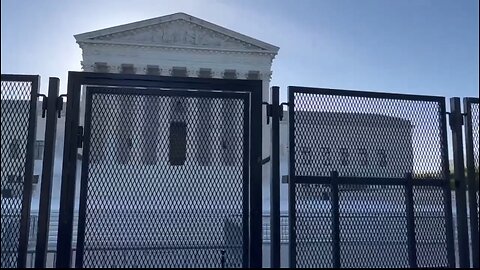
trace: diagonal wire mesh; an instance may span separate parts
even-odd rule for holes
[[[222,251],[225,251],[225,267],[240,267],[244,265],[245,225],[245,197],[247,191],[244,172],[244,151],[246,140],[243,136],[244,118],[244,100],[238,99],[164,96],[160,95],[106,94],[93,93],[91,103],[91,123],[88,169],[86,176],[86,197],[82,199],[85,204],[85,224],[83,248],[83,267],[222,267]]]
[[[443,132],[441,120],[441,103],[433,101],[409,100],[306,93],[294,93],[295,107],[294,131],[295,143],[295,175],[302,176],[329,176],[331,171],[336,170],[340,176],[403,178],[406,172],[413,172],[417,178],[426,177],[440,179],[446,179],[443,163],[443,150],[445,146],[442,140]]]
[[[479,102],[475,103],[470,103],[471,117],[472,121],[471,123],[472,133],[473,149],[474,165],[476,178],[475,180],[477,184],[476,187],[476,195],[477,215],[479,214],[479,189],[478,191],[479,183],[479,170],[480,166],[479,157],[480,153],[479,146],[480,145],[479,140],[479,119],[480,115],[479,110]],[[480,219],[480,217],[477,216],[477,220],[478,222]],[[478,228],[478,223],[477,226]]]
[[[469,211],[469,218],[470,220],[469,225],[471,241],[471,252],[472,256],[471,261],[474,268],[479,266],[479,258],[475,255],[479,253],[479,240],[478,231],[480,231],[479,212],[479,156],[480,152],[479,147],[479,102],[478,98],[465,98],[464,100],[465,110],[467,114],[465,126],[466,156],[468,176],[468,189]]]
[[[331,203],[329,199],[331,192],[330,187],[323,185],[298,184],[296,188],[296,195],[297,203],[295,204],[296,218],[295,228],[296,232],[296,259],[297,267],[304,268],[332,268],[332,238]]]
[[[28,136],[29,125],[30,109],[30,100],[32,92],[32,82],[22,81],[6,81],[2,80],[1,83],[1,268],[7,268],[16,267],[18,258],[19,248],[21,216],[24,185],[25,166],[27,157],[26,155]]]
[[[340,213],[340,236],[341,246],[340,250],[341,262],[342,267],[353,268],[369,268],[373,267],[400,268],[409,267],[408,258],[407,227],[407,222],[405,198],[405,189],[400,186],[358,186],[345,185],[340,187],[339,197]]]
[[[411,262],[409,255],[408,223],[409,219],[407,201],[413,199],[413,213],[418,266],[427,267],[432,266],[445,267],[449,265],[449,252],[454,249],[448,245],[448,224],[452,222],[449,212],[451,202],[444,199],[451,194],[448,185],[448,162],[446,158],[446,131],[444,114],[445,110],[444,99],[433,97],[429,98],[360,92],[352,92],[318,89],[303,89],[294,87],[290,89],[294,104],[293,122],[289,127],[293,128],[294,176],[320,180],[325,185],[297,183],[296,187],[307,186],[316,190],[330,186],[327,180],[333,170],[341,177],[351,179],[349,184],[339,185],[339,230],[340,244],[339,259],[341,267],[409,267]],[[294,227],[298,236],[294,245],[297,266],[319,267],[331,264],[333,250],[329,248],[314,254],[311,249],[303,249],[309,238],[320,238],[330,242],[335,231],[323,230],[321,236],[309,233],[331,225],[334,217],[327,210],[324,217],[306,221],[302,213],[320,211],[333,201],[326,192],[319,192],[312,197],[299,196],[298,190],[295,203],[296,214]],[[407,198],[406,185],[397,183],[399,178],[403,182],[406,173],[411,173],[415,181],[413,198]],[[382,185],[372,183],[372,179],[385,179]],[[428,186],[437,180],[441,181],[438,187]],[[387,184],[388,179],[396,180],[396,184]],[[421,179],[429,179],[422,184]]]
[[[417,260],[418,267],[437,267],[442,268],[448,266],[448,248],[446,222],[451,222],[446,220],[444,213],[446,201],[445,200],[445,190],[443,187],[421,186],[414,186],[413,193],[415,205],[415,217]]]

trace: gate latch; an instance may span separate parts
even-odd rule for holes
[[[84,134],[84,130],[83,126],[78,126],[77,131],[77,148],[82,148],[83,146]]]
[[[267,122],[267,126],[270,122],[270,118],[272,115],[272,105],[267,102],[261,102],[263,103],[261,104],[266,106],[266,112]]]
[[[61,118],[61,113],[63,109],[63,97],[67,97],[67,95],[63,94],[64,95],[60,95],[57,99],[56,104],[56,109],[58,114],[58,118]]]
[[[274,108],[274,106],[273,105],[266,102],[262,102],[263,105],[266,105],[267,123],[267,125],[268,125],[270,121],[270,117],[272,117],[272,112]],[[282,103],[276,108],[278,111],[279,120],[283,120],[283,107],[284,105],[288,106],[290,105],[286,102],[285,102],[283,103]]]
[[[46,95],[42,94],[38,94],[39,97],[43,97],[42,104],[42,112],[41,117],[44,118],[46,117],[46,113],[48,106],[48,97]]]

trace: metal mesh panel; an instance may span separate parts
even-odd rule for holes
[[[191,97],[174,97],[158,95],[103,94],[93,93],[91,98],[90,157],[86,180],[85,217],[83,267],[221,267],[221,250],[226,250],[225,258],[227,267],[241,267],[244,263],[244,232],[247,188],[245,174],[245,147],[247,138],[244,138],[244,101],[240,99],[201,98]],[[208,106],[209,117],[205,119],[197,119],[205,114],[197,111]],[[102,159],[94,159],[93,153],[101,153]],[[232,159],[225,161],[225,150]],[[177,162],[180,156],[183,162],[172,163],[172,156]],[[209,148],[209,153],[197,153]],[[116,125],[120,121],[125,121],[123,125]],[[221,116],[228,111],[228,117]],[[127,149],[117,149],[126,145]],[[130,104],[127,108],[121,104]],[[119,152],[123,158],[118,159]],[[148,148],[152,151],[142,151]]]
[[[340,253],[342,267],[367,268],[371,267],[390,268],[400,268],[409,266],[408,259],[407,226],[405,191],[403,186],[353,186],[345,185],[339,187],[340,235],[341,246]]]
[[[339,184],[338,205],[340,246],[338,263],[343,267],[409,267],[416,263],[420,266],[448,266],[448,259],[453,247],[447,247],[451,232],[445,224],[452,221],[447,209],[451,206],[444,192],[449,192],[448,181],[448,170],[444,99],[432,97],[405,96],[362,92],[316,89],[302,89],[294,87],[290,91],[290,97],[294,104],[291,144],[293,151],[293,177],[297,188],[308,183],[330,187],[331,180]],[[311,249],[300,250],[298,246],[303,244],[298,237],[331,239],[335,234],[334,212],[325,211],[327,220],[332,219],[332,231],[319,236],[308,232],[322,227],[324,218],[312,222],[308,229],[298,226],[301,213],[294,213],[297,220],[295,250],[296,267],[314,266],[335,260],[335,245],[320,256],[310,256]],[[323,194],[316,194],[307,209],[305,196],[297,196],[294,203],[296,211],[301,204],[303,211],[321,211],[320,203],[324,202]],[[413,175],[414,195],[407,191],[407,175]],[[332,172],[338,172],[338,180],[332,180]],[[417,253],[410,252],[412,245],[416,245]],[[337,205],[333,196],[332,205]]]
[[[294,93],[295,105],[294,133],[295,155],[295,176],[329,176],[331,171],[338,171],[339,176],[403,178],[406,172],[413,172],[417,178],[427,176],[431,178],[445,179],[442,156],[443,147],[442,142],[441,110],[440,102],[416,100],[409,100],[303,93]],[[345,161],[345,151],[347,151],[347,156]],[[305,152],[306,148],[310,153]]]
[[[1,82],[1,268],[16,267],[18,258],[19,248],[21,216],[24,185],[25,166],[27,157],[26,155],[28,136],[29,125],[30,109],[30,101],[32,90],[32,82],[16,81],[2,81]]]
[[[418,267],[449,267],[448,260],[447,233],[445,213],[445,190],[441,187],[436,187],[418,186],[413,188],[415,211],[415,229],[417,252],[417,261]]]
[[[296,242],[296,250],[295,248],[297,267],[302,268],[332,268],[332,235],[331,204],[330,200],[331,192],[330,187],[323,185],[300,184],[296,186],[296,198],[295,209],[296,213],[295,220]]]
[[[479,170],[480,166],[479,157],[480,153],[479,146],[479,135],[480,137],[479,130],[479,115],[480,117],[479,108],[479,103],[470,103],[472,123],[471,121],[472,133],[473,151],[475,174],[476,178],[475,180],[477,184],[476,197],[477,213],[477,224],[479,220],[480,222],[480,216],[478,216],[480,212],[479,207],[479,188],[478,190],[479,184]]]
[[[467,114],[465,126],[466,156],[466,161],[468,174],[468,189],[469,225],[471,244],[471,253],[472,255],[471,260],[473,268],[478,268],[479,264],[479,259],[477,255],[479,252],[479,232],[480,228],[479,203],[479,157],[480,153],[479,146],[479,102],[478,98],[466,98],[464,100],[465,110]]]

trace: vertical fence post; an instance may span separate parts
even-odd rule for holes
[[[443,208],[445,215],[446,242],[447,246],[447,252],[448,268],[454,268],[456,264],[456,260],[455,253],[456,251],[454,237],[453,219],[452,192],[452,188],[450,182],[450,168],[448,148],[448,140],[447,115],[445,103],[445,99],[442,99],[440,106],[440,117],[441,135],[440,139],[442,152],[442,172],[443,176],[447,181],[443,186],[443,199],[444,201]]]
[[[34,145],[36,136],[37,114],[37,106],[38,94],[40,87],[40,76],[35,76],[31,82],[30,106],[29,111],[27,140],[26,144],[25,163],[23,180],[24,188],[23,186],[22,202],[20,224],[17,268],[25,268],[26,265],[29,241],[30,215],[32,195],[32,187],[34,167]]]
[[[223,270],[226,266],[226,258],[225,253],[226,255],[226,250],[221,250],[221,267]]]
[[[465,172],[464,167],[463,144],[462,132],[463,120],[463,116],[461,112],[460,100],[458,97],[450,98],[450,105],[451,109],[450,116],[450,125],[452,132],[453,151],[454,163],[454,172],[456,195],[456,206],[458,243],[459,263],[460,268],[469,268],[469,251],[468,228],[467,216],[466,193]]]
[[[57,255],[56,268],[71,268],[71,260],[70,255],[72,248],[73,225],[75,200],[75,190],[77,163],[77,155],[78,151],[77,146],[78,142],[77,133],[79,125],[80,99],[81,87],[79,79],[75,73],[69,72],[67,92],[67,104],[65,122],[65,134],[63,160],[59,218],[57,242]]]
[[[479,247],[478,214],[476,197],[476,193],[479,191],[478,180],[478,172],[475,171],[479,168],[475,168],[474,145],[473,129],[474,127],[472,113],[472,104],[474,100],[470,98],[464,98],[464,110],[466,114],[465,131],[466,164],[467,169],[469,202],[470,226],[470,235],[472,243],[472,268],[479,268]],[[478,99],[476,99],[476,103],[478,104]]]
[[[262,100],[261,91],[253,91],[251,95],[251,109],[250,116],[252,120],[250,129],[251,135],[250,139],[251,141],[250,149],[251,161],[251,167],[250,172],[251,176],[250,181],[250,230],[250,267],[257,268],[262,268],[262,238],[263,234],[262,227],[262,169],[261,165],[262,157],[262,121],[256,121],[255,117],[260,116],[262,112]],[[261,82],[260,81],[257,89],[261,89]]]
[[[408,252],[409,264],[411,268],[417,268],[417,258],[416,243],[415,228],[414,203],[413,184],[412,173],[406,173],[405,178],[406,182],[405,189],[406,204],[407,218],[407,230],[408,248]]]
[[[296,200],[295,157],[295,142],[294,138],[295,134],[294,132],[295,124],[294,122],[295,118],[294,116],[295,112],[294,90],[289,87],[288,92],[288,102],[289,106],[288,109],[289,113],[288,114],[289,120],[288,118],[289,158],[289,166],[288,173],[289,171],[288,188],[288,208],[289,240],[289,268],[297,268],[296,255]]]
[[[271,174],[270,205],[271,249],[271,268],[280,268],[280,191],[280,185],[279,144],[279,133],[280,109],[282,109],[279,105],[279,87],[275,86],[272,89],[272,103],[271,116],[272,120],[271,141]]]
[[[50,215],[53,173],[56,135],[57,117],[57,102],[59,91],[59,79],[51,77],[49,81],[48,99],[45,132],[45,145],[43,157],[40,199],[38,225],[35,262],[35,268],[45,268],[46,259],[48,244],[49,225]]]
[[[338,172],[332,170],[331,175],[331,181],[332,203],[332,233],[333,237],[332,242],[333,257],[332,255],[333,263],[333,268],[341,268],[340,239],[340,227],[339,218],[340,220],[339,213],[339,187],[337,179],[338,179]]]

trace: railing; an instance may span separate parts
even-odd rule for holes
[[[35,258],[35,241],[37,234],[37,227],[38,215],[31,215],[30,218],[29,250],[27,252],[27,267],[34,268]],[[288,244],[289,239],[288,230],[288,215],[280,215],[280,231],[281,233],[280,238],[282,244]],[[270,244],[271,239],[270,230],[270,215],[262,215],[263,222],[262,226],[263,244]],[[47,251],[46,267],[55,267],[57,256],[57,251],[54,247],[56,243],[50,243],[50,247]],[[74,262],[74,257],[76,250],[76,245],[74,242],[71,254]],[[50,236],[56,238],[56,231],[51,231]],[[58,213],[53,212],[52,215],[54,217],[58,217]],[[77,226],[77,218],[76,216],[74,227]],[[58,220],[52,220],[52,222],[58,222]],[[56,224],[55,226],[50,227],[57,228]],[[368,215],[364,216],[368,218]],[[434,216],[429,218],[435,218]]]
[[[288,215],[281,215],[280,218],[280,235],[281,243],[288,243],[289,239],[288,228]],[[270,215],[263,215],[262,232],[263,237],[262,237],[264,245],[266,243],[270,243],[271,239],[270,219]]]

